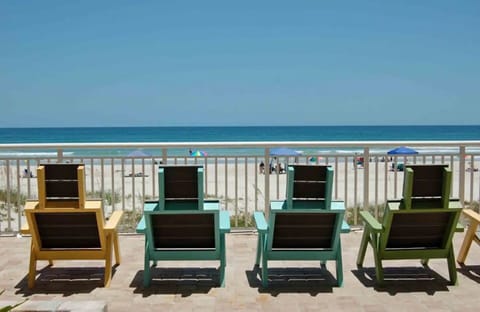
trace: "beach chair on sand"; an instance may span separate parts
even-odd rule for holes
[[[457,223],[462,210],[461,202],[449,199],[450,189],[451,173],[446,166],[406,166],[403,199],[394,201],[388,201],[383,216],[383,222],[378,222],[368,211],[361,211],[360,215],[364,223],[364,231],[357,259],[357,266],[362,268],[367,247],[369,243],[373,249],[376,271],[376,281],[380,284],[384,282],[382,260],[417,259],[421,260],[423,265],[427,265],[429,259],[442,258],[447,260],[450,282],[456,285],[457,277],[452,240],[455,231],[462,231],[463,227],[457,228]]]
[[[477,213],[470,209],[463,209],[463,215],[467,218],[469,222],[469,226],[464,238],[461,248],[458,255],[457,260],[460,264],[464,264],[466,258],[472,243],[474,240],[478,244],[480,244],[480,232],[478,231],[478,227],[480,223],[480,214]]]
[[[112,247],[115,252],[116,264],[120,264],[120,254],[118,246],[118,237],[116,228],[122,216],[122,211],[115,211],[105,223],[102,206],[102,202],[97,200],[85,201],[84,166],[79,164],[46,164],[39,167],[37,171],[38,175],[39,201],[28,201],[25,206],[26,223],[21,230],[21,234],[28,234],[32,236],[31,242],[30,259],[28,279],[28,288],[34,288],[36,276],[36,261],[41,260],[47,260],[51,266],[54,260],[105,260],[104,286],[109,287],[112,273]]]
[[[203,168],[199,166],[160,166],[159,171],[159,201],[144,202],[144,214],[137,227],[137,233],[145,233],[144,284],[145,288],[151,285],[151,264],[160,261],[193,260],[220,260],[219,273],[219,285],[224,288],[225,282],[226,252],[225,241],[225,234],[230,231],[230,221],[228,211],[220,211],[220,204],[218,200],[203,200]]]
[[[332,168],[328,166],[306,165],[294,165],[288,167],[287,188],[287,201],[270,201],[270,213],[268,221],[262,212],[254,212],[254,218],[258,232],[257,250],[255,264],[259,266],[261,260],[261,278],[263,287],[268,287],[268,261],[277,260],[313,260],[320,261],[323,267],[328,259],[336,262],[337,285],[342,287],[343,281],[342,258],[341,250],[340,233],[349,232],[349,226],[344,220],[344,214],[345,210],[343,201],[331,201],[333,174]]]
[[[287,175],[287,203],[288,209],[296,208],[303,209],[330,209],[332,198],[333,176],[333,170],[330,166],[312,165],[289,165]]]

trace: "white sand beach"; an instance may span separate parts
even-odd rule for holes
[[[106,212],[120,209],[125,210],[142,209],[143,200],[154,200],[158,195],[157,165],[148,160],[143,163],[128,164],[94,163],[94,165],[86,164],[86,179],[88,198],[97,198],[104,193]],[[226,165],[223,161],[210,161],[205,168],[205,181],[204,190],[207,198],[220,198],[223,208],[236,213],[250,213],[256,210],[263,210],[265,206],[266,189],[265,191],[266,178],[265,174],[260,174],[258,164],[252,161],[246,162],[240,157],[237,164],[230,162]],[[333,199],[344,200],[347,207],[363,206],[365,168],[354,166],[353,162],[343,162],[339,161],[327,163],[334,168],[334,180]],[[382,204],[387,199],[393,199],[401,197],[403,178],[403,172],[391,170],[392,162],[369,162],[368,193],[370,204]],[[22,194],[28,199],[35,199],[37,195],[37,185],[36,178],[28,177],[22,177],[23,167],[10,166],[9,171],[3,165],[0,169],[0,189],[11,189]],[[465,201],[478,200],[479,196],[479,171],[465,171]],[[284,199],[286,187],[286,174],[271,173],[269,177],[270,186],[269,199]],[[460,174],[458,161],[453,161],[453,174],[452,197],[459,197],[459,180]],[[203,161],[204,159],[189,159],[190,163]],[[35,175],[35,167],[30,167],[31,172]]]

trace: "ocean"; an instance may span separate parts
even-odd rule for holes
[[[440,126],[263,126],[241,127],[97,127],[67,128],[0,128],[0,144],[11,143],[80,143],[103,142],[226,142],[251,141],[358,141],[401,140],[415,141],[428,140],[480,140],[480,125],[452,126]],[[125,150],[105,150],[87,151],[66,151],[66,153],[72,155],[87,156],[100,153],[107,156],[117,156],[125,154]],[[0,155],[32,156],[32,151],[15,151],[1,149]],[[243,155],[262,154],[252,149],[241,149],[232,153]],[[217,154],[224,155],[232,152],[228,150],[207,151],[213,155]],[[170,151],[174,155],[185,155],[186,151],[182,150]],[[48,154],[52,151],[34,151],[40,155],[44,153]],[[150,152],[158,155],[158,150]],[[329,152],[343,152],[341,151],[325,151]]]

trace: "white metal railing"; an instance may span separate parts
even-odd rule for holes
[[[286,175],[265,170],[265,175],[259,172],[259,164],[262,160],[268,169],[269,163],[285,166],[292,163],[328,164],[334,167],[334,179],[333,198],[345,201],[347,208],[351,208],[349,221],[356,224],[358,220],[358,210],[374,206],[374,211],[378,216],[378,209],[387,199],[400,198],[404,173],[398,170],[398,164],[411,163],[419,164],[448,163],[453,172],[452,196],[460,198],[462,203],[480,201],[480,178],[478,170],[480,153],[480,141],[378,141],[356,142],[192,142],[170,143],[128,143],[0,144],[0,232],[16,232],[24,221],[22,208],[25,199],[33,199],[37,197],[36,168],[42,162],[80,162],[86,164],[86,189],[90,198],[104,198],[106,215],[115,210],[142,212],[143,201],[156,198],[158,194],[157,166],[160,162],[164,164],[202,164],[205,168],[205,193],[207,197],[220,198],[224,209],[230,210],[235,217],[235,225],[248,221],[254,210],[268,210],[270,200],[285,198]],[[137,157],[102,155],[102,150],[130,150],[140,148],[158,150],[153,156]],[[328,148],[329,152],[307,152],[301,156],[270,156],[270,148],[285,147],[315,150]],[[419,155],[387,155],[385,150],[404,145],[424,150]],[[210,150],[209,157],[196,157],[173,155],[170,151],[189,148]],[[54,151],[52,155],[16,156],[10,151]],[[250,148],[259,151],[256,155],[234,155],[237,148]],[[75,156],[86,150],[95,150],[95,156]],[[330,151],[349,148],[352,152],[334,153]],[[446,149],[440,152],[431,152],[427,148]],[[359,157],[365,159],[361,166],[356,162]],[[73,156],[64,152],[74,150]]]

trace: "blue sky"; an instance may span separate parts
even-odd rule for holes
[[[73,126],[288,125],[480,124],[480,1],[369,1],[122,1],[27,1],[0,0],[0,127]]]

